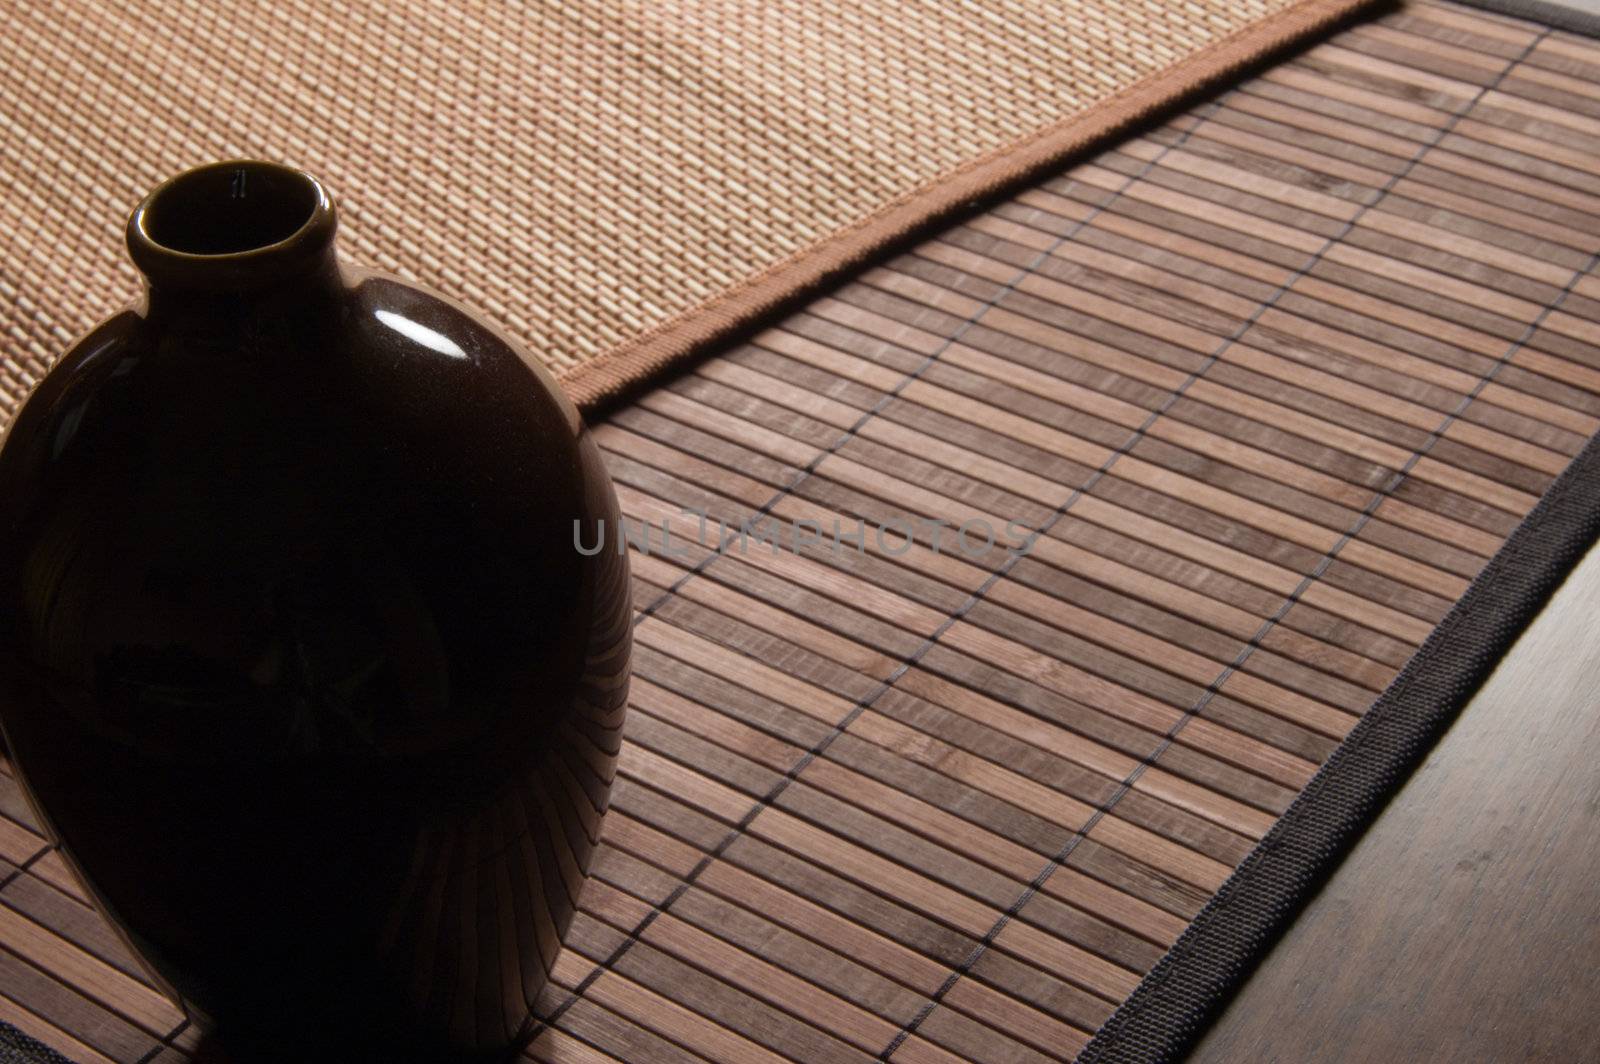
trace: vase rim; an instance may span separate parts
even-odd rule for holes
[[[334,200],[325,185],[309,173],[284,164],[252,159],[233,159],[197,166],[171,177],[150,191],[131,213],[125,233],[130,257],[153,287],[223,291],[257,287],[307,272],[329,262],[338,219]]]

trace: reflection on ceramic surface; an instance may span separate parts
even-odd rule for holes
[[[147,301],[106,321],[72,350],[29,398],[0,450],[0,718],[30,793],[104,909],[194,1016],[216,1027],[235,1058],[440,1061],[501,1054],[521,1033],[572,913],[599,830],[620,743],[630,641],[627,560],[612,551],[584,559],[573,550],[573,522],[617,521],[615,497],[589,433],[548,376],[459,307],[400,281],[335,265],[333,206],[316,182],[285,168],[245,162],[194,171],[157,191],[130,225],[130,251],[151,282]]]
[[[420,323],[404,317],[390,310],[380,309],[373,312],[376,319],[404,337],[433,351],[450,357],[464,359],[469,357],[465,351],[447,336]]]

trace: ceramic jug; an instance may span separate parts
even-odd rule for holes
[[[446,298],[335,258],[336,206],[322,183],[290,167],[239,160],[193,169],[156,188],[131,214],[126,240],[147,292],[80,340],[30,394],[0,445],[0,723],[24,785],[48,830],[107,916],[167,988],[236,1060],[495,1060],[517,1046],[574,910],[605,811],[620,740],[630,653],[629,573],[623,554],[575,550],[618,522],[617,501],[591,435],[550,376],[492,328]]]

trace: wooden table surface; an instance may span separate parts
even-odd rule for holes
[[[1192,1056],[1194,1063],[1418,1061],[1594,1061],[1600,1052],[1600,770],[1594,757],[1600,722],[1600,550],[1585,560],[1250,981]]]

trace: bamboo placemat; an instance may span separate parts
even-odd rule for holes
[[[0,38],[0,325],[10,348],[0,363],[0,404],[7,412],[68,341],[137,293],[120,241],[125,213],[158,181],[196,164],[245,155],[293,163],[319,176],[341,197],[342,248],[361,262],[417,278],[488,312],[585,402],[604,397],[978,193],[1008,183],[1372,0],[991,0],[911,4],[882,0],[612,0],[578,3],[316,0],[261,4],[190,0],[135,5],[106,0],[23,0],[7,5]]]
[[[672,528],[680,557],[635,553],[636,667],[626,748],[593,879],[538,1011],[547,1023],[529,1053],[540,1061],[1029,1061],[1071,1057],[1132,990],[1337,745],[1600,423],[1600,193],[1600,44],[1447,4],[1417,3],[1360,26],[869,271],[744,345],[641,397],[596,428],[630,519]],[[34,828],[10,777],[0,776],[0,1015],[81,1061],[187,1060],[198,1037],[140,978]],[[868,550],[711,550],[684,507],[736,526],[757,517],[869,523]],[[951,536],[880,550],[869,528],[905,516],[1041,530],[1028,553],[963,554]]]

